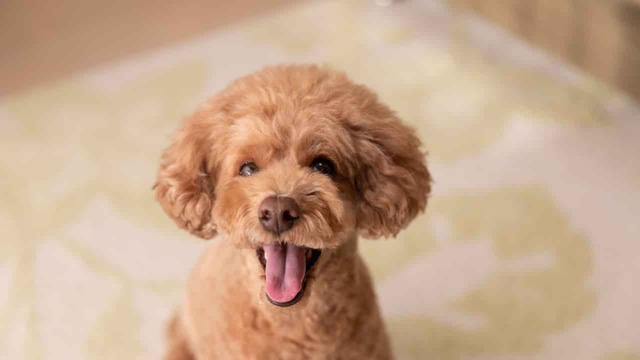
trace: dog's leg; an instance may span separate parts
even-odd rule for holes
[[[176,313],[171,320],[168,326],[166,335],[167,347],[167,351],[163,359],[166,360],[193,360],[194,358],[188,343],[186,334],[178,312]]]

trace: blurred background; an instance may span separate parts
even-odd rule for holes
[[[154,1],[4,0],[0,5],[0,359],[156,359],[162,357],[164,325],[181,299],[185,277],[204,248],[210,245],[176,229],[154,201],[151,190],[160,154],[179,123],[201,102],[224,87],[231,80],[269,64],[300,62],[327,63],[374,89],[423,139],[436,185],[427,211],[393,241],[361,241],[361,249],[375,278],[381,305],[398,359],[565,359],[640,360],[640,286],[640,69],[640,0],[317,0]]]

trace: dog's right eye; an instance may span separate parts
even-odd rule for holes
[[[253,162],[246,162],[240,167],[239,171],[239,175],[242,176],[250,176],[259,171],[259,169],[257,165]]]
[[[317,157],[319,158],[315,158],[309,166],[315,171],[326,175],[330,177],[334,177],[335,173],[335,167],[334,163],[330,160],[326,158],[322,157]]]

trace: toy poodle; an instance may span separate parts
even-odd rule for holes
[[[266,68],[232,82],[227,88],[201,105],[176,134],[173,144],[163,153],[155,187],[155,195],[165,212],[181,227],[201,238],[209,239],[219,234],[222,238],[206,250],[188,279],[186,301],[168,325],[166,359],[392,359],[392,352],[367,268],[357,251],[358,237],[375,238],[394,236],[425,208],[432,183],[420,142],[413,130],[405,125],[366,87],[352,82],[343,73],[316,65],[284,65]]]

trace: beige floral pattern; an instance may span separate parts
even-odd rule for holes
[[[407,354],[411,358],[457,359],[470,354],[495,354],[532,351],[539,348],[542,336],[550,332],[557,331],[581,319],[592,310],[595,304],[595,295],[586,282],[592,266],[591,254],[585,236],[571,229],[567,218],[558,210],[549,194],[536,187],[512,187],[488,192],[466,192],[434,199],[431,205],[430,217],[441,223],[430,226],[429,219],[417,225],[428,227],[441,226],[437,248],[423,260],[435,259],[448,253],[450,248],[456,248],[461,255],[458,259],[452,258],[442,270],[442,274],[450,274],[449,285],[466,287],[467,291],[450,303],[443,305],[441,317],[449,316],[462,322],[458,323],[412,313],[391,318],[390,325],[396,341],[396,351]],[[473,266],[463,263],[474,261],[473,257],[464,254],[470,246],[475,248],[474,256],[489,252],[489,264]],[[402,308],[404,300],[393,299],[382,294],[383,305]],[[374,267],[383,260],[369,255]],[[412,244],[422,239],[409,237],[403,241]],[[480,277],[476,274],[466,276],[467,271],[484,272]],[[421,292],[404,284],[406,289]],[[428,280],[422,286],[430,287]],[[403,336],[408,333],[414,333],[411,337]],[[446,346],[455,343],[455,347]]]
[[[428,210],[394,240],[362,241],[360,246],[375,279],[380,302],[398,359],[564,359],[627,360],[640,359],[639,279],[640,199],[640,108],[622,95],[536,51],[470,15],[451,12],[443,1],[407,2],[382,10],[366,0],[304,2],[214,33],[190,43],[137,57],[0,101],[0,281],[0,359],[151,359],[161,357],[163,326],[180,299],[186,275],[200,252],[208,245],[175,228],[154,202],[151,189],[161,150],[180,121],[201,101],[236,77],[268,64],[284,62],[323,62],[348,72],[353,78],[374,88],[424,138],[435,183]]]

